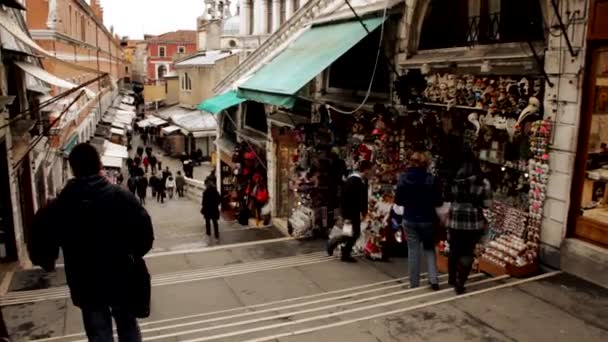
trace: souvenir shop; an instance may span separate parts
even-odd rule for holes
[[[236,108],[230,109],[225,112],[220,126],[222,130],[222,137],[216,142],[219,151],[220,179],[220,187],[222,202],[222,215],[230,219],[236,219],[241,225],[253,227],[268,225],[270,221],[270,215],[266,152],[266,141],[262,133],[264,128],[253,125],[251,121],[259,122],[261,120],[252,120],[254,109],[256,114],[260,111],[264,119],[264,107],[260,104],[252,105],[248,103],[241,106],[246,110],[251,110],[248,114],[250,121],[245,120],[243,128],[239,129],[236,120]]]
[[[423,76],[418,70],[411,70],[398,82],[401,105],[393,106],[375,105],[367,110],[350,115],[341,114],[329,106],[319,105],[310,124],[297,126],[292,132],[293,140],[289,152],[291,161],[289,170],[292,205],[289,223],[290,232],[296,237],[314,236],[316,232],[329,233],[339,217],[339,182],[354,169],[360,160],[371,160],[375,168],[370,184],[369,213],[364,234],[357,246],[373,258],[385,258],[383,246],[403,242],[404,233],[394,220],[393,197],[399,174],[406,168],[408,157],[415,151],[426,151],[431,161],[431,170],[438,178],[446,195],[459,166],[458,156],[463,149],[471,148],[479,158],[483,172],[493,186],[494,206],[485,212],[489,225],[489,233],[479,251],[478,265],[481,270],[493,274],[525,275],[534,272],[538,265],[538,253],[543,206],[549,170],[548,147],[552,125],[544,120],[541,105],[544,83],[542,76],[526,74],[490,75],[461,74],[454,68],[434,71]],[[444,239],[437,243],[440,260],[449,253],[449,244]]]

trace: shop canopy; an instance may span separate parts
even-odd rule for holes
[[[295,102],[297,92],[351,48],[368,35],[362,24],[357,20],[319,26],[314,26],[309,30],[305,32],[273,59],[259,70],[238,88],[238,96],[246,99],[292,109]],[[382,24],[384,18],[370,18],[362,20],[370,32],[374,30]]]
[[[246,100],[238,97],[236,91],[229,91],[227,92],[208,99],[198,105],[197,109],[213,114],[217,114],[222,111],[226,109],[237,105]]]
[[[147,127],[151,125],[149,120],[148,119],[144,119],[142,120],[141,120],[137,122],[137,126],[143,128]]]
[[[126,134],[124,129],[121,129],[112,127],[110,131],[112,135],[113,134],[119,135],[121,136],[125,136]]]
[[[107,156],[105,155],[101,157],[101,161],[103,166],[109,168],[122,168],[122,166],[123,158],[119,157]]]
[[[147,119],[150,125],[155,127],[160,126],[168,123],[164,120],[156,117],[150,117]]]
[[[104,151],[103,156],[117,157],[125,159],[129,157],[127,147],[122,145],[116,144],[109,141],[105,140],[103,146]]]
[[[77,88],[80,86],[78,85],[58,77],[52,74],[36,65],[30,63],[18,61],[12,62],[25,72],[35,78],[52,85],[56,86],[60,88],[69,89]],[[84,88],[86,93],[89,98],[95,98],[96,93],[90,90],[91,89]]]
[[[165,134],[170,134],[175,132],[180,131],[180,127],[172,125],[162,128],[162,132]]]

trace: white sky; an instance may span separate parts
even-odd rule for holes
[[[171,31],[188,29],[192,30],[196,29],[196,18],[204,13],[204,0],[101,0],[100,3],[104,10],[104,23],[108,29],[114,25],[114,30],[120,37],[127,36],[131,39],[143,39],[143,33],[156,35]]]

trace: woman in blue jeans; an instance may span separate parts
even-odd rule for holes
[[[439,289],[433,238],[433,227],[436,216],[435,208],[442,205],[442,197],[435,177],[428,172],[428,160],[424,152],[414,152],[410,158],[408,168],[400,177],[396,192],[395,204],[404,207],[404,213],[403,218],[407,233],[408,247],[408,264],[411,288],[419,287],[420,277],[420,262],[421,246],[427,261],[428,280],[433,290]]]

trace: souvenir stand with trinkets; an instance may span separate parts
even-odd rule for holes
[[[435,145],[440,145],[438,149],[431,149],[434,162],[434,171],[447,186],[455,175],[458,161],[453,158],[465,147],[471,148],[478,156],[484,175],[491,183],[493,192],[493,206],[483,212],[488,220],[489,232],[483,244],[478,247],[479,256],[476,264],[480,270],[492,274],[508,274],[523,276],[534,273],[538,266],[538,249],[543,205],[549,169],[547,148],[551,130],[550,122],[542,120],[542,112],[539,99],[543,96],[543,81],[539,78],[510,75],[489,76],[460,75],[449,73],[427,75],[421,83],[422,76],[415,73],[402,84],[408,110],[429,115],[430,108],[439,119],[442,132]],[[447,240],[438,242],[438,260],[444,265],[450,249]],[[424,83],[424,89],[414,87]]]

